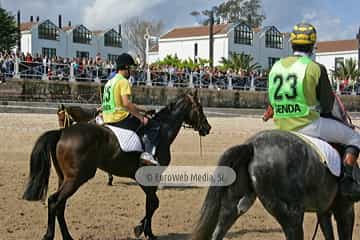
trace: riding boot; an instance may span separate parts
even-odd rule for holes
[[[149,165],[156,166],[160,165],[158,161],[155,159],[156,147],[151,141],[149,137],[145,134],[143,138],[144,146],[145,150],[140,157],[142,166],[143,165]]]
[[[340,181],[340,193],[352,201],[360,201],[360,170],[356,162],[357,156],[353,154],[349,153],[347,153],[345,157],[345,159],[343,169],[343,175]],[[349,165],[348,163],[353,161],[354,165]]]

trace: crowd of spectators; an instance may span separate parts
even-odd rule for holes
[[[267,73],[264,71],[252,71],[248,74],[245,70],[234,71],[230,68],[225,70],[218,67],[211,68],[207,66],[201,66],[190,69],[185,67],[179,68],[166,65],[161,66],[157,65],[152,65],[150,68],[152,81],[157,85],[164,85],[170,82],[176,85],[187,85],[192,77],[194,87],[207,87],[211,85],[215,88],[222,89],[228,88],[231,80],[231,84],[234,89],[249,89],[252,85],[252,80],[254,80],[254,87],[260,90],[266,88],[266,79]]]
[[[96,58],[65,58],[56,56],[52,57],[48,57],[37,54],[33,56],[30,54],[19,54],[0,52],[0,57],[1,75],[5,77],[13,77],[15,73],[15,60],[19,61],[19,70],[20,77],[24,77],[32,79],[40,79],[44,77],[44,75],[50,80],[69,80],[71,66],[73,66],[74,72],[74,76],[77,81],[86,81],[93,80],[97,77],[100,79],[106,79],[114,69],[114,63],[110,61],[102,59],[100,55],[97,55]]]

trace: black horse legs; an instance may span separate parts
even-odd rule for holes
[[[321,213],[323,214],[318,213],[317,216],[320,226],[321,229],[325,239],[328,240],[335,240],[334,235],[332,223],[331,219],[332,213],[330,212],[326,212],[328,213]]]
[[[338,234],[339,236],[339,240],[352,240],[353,231],[355,214],[354,211],[354,203],[340,198],[342,197],[338,197],[336,201],[335,205],[333,209],[335,219],[337,223]]]
[[[146,194],[146,215],[141,221],[140,225],[139,225],[134,228],[135,236],[139,237],[143,232],[146,238],[151,240],[156,239],[152,231],[151,223],[153,214],[159,206],[159,200],[156,194],[156,193],[157,188],[156,187],[146,188],[148,187],[143,187],[143,189]]]
[[[48,226],[47,231],[42,240],[53,240],[55,233],[55,218],[57,217],[64,240],[73,240],[68,230],[65,220],[64,215],[66,200],[78,189],[78,185],[75,184],[75,182],[67,180],[61,186],[57,192],[51,195],[48,199]]]

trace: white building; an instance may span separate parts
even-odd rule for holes
[[[20,24],[21,37],[21,51],[26,54],[27,53],[34,55],[39,54],[50,57],[59,56],[68,58],[77,57],[95,58],[98,53],[100,53],[102,57],[113,60],[119,55],[127,51],[126,44],[123,40],[121,33],[113,29],[111,29],[104,31],[91,31],[82,25],[74,26],[69,25],[61,28],[61,20],[58,26],[49,20],[43,21],[32,21]],[[119,31],[121,31],[120,26],[119,27]]]
[[[358,51],[359,47],[357,39],[347,40],[330,41],[318,42],[316,49],[316,61],[323,65],[327,68],[328,74],[331,76],[332,71],[334,71],[340,62],[344,62],[346,58],[347,59],[353,58],[358,62]]]
[[[253,29],[243,23],[240,24],[222,24],[214,25],[214,66],[219,65],[222,57],[228,58],[231,52],[239,53],[243,52],[253,57],[255,62],[259,63],[265,69],[269,69],[275,61],[282,57],[287,56],[291,54],[291,47],[289,43],[289,35],[285,33],[281,33],[276,27],[272,26],[259,29]],[[161,36],[159,40],[159,47],[158,52],[150,52],[150,62],[162,59],[168,55],[176,55],[181,59],[195,59],[200,58],[209,59],[209,26],[199,26],[195,27],[176,28]]]

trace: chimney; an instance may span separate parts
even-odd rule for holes
[[[20,10],[18,10],[17,14],[17,18],[18,34],[18,52],[21,52],[21,32],[20,28],[21,20],[21,15]]]
[[[70,22],[69,20],[68,25],[70,28],[72,24],[71,25],[71,21]]]
[[[118,27],[118,33],[120,37],[122,34],[122,27],[120,23]]]
[[[58,18],[58,26],[61,30],[62,26],[62,15],[59,15]]]
[[[40,20],[39,16],[36,17],[36,22],[39,22]]]
[[[33,22],[34,20],[33,16],[30,16],[30,22]]]

